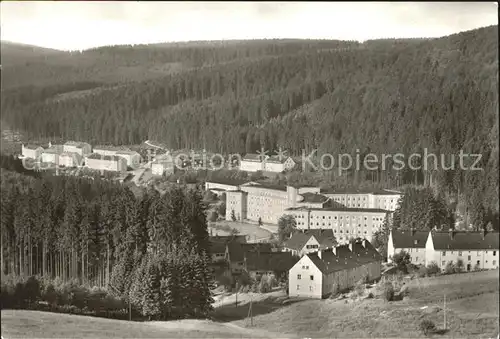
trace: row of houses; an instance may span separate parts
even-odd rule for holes
[[[464,265],[464,270],[469,271],[480,269],[497,269],[499,266],[498,254],[499,248],[499,233],[483,231],[479,232],[470,232],[450,230],[446,232],[431,230],[433,231],[419,231],[411,229],[409,230],[391,230],[389,236],[387,249],[388,255],[388,260],[391,261],[394,255],[403,251],[407,252],[410,256],[411,262],[416,265],[423,265],[427,266],[433,262],[437,264],[442,271],[446,266],[449,262],[457,263],[460,259]]]
[[[296,253],[286,250],[292,244],[288,242],[284,249],[273,248],[269,243],[247,243],[245,236],[226,236],[222,237],[210,237],[210,244],[212,277],[216,279],[222,275],[231,276],[236,280],[244,271],[253,278],[265,275],[279,275],[283,277],[287,274],[289,295],[299,297],[324,298],[335,290],[340,291],[351,288],[362,278],[376,280],[380,278],[382,257],[367,240],[359,239],[348,244],[339,246],[334,242],[322,241],[320,247],[311,247],[311,251]],[[293,239],[306,235],[307,232],[299,232]],[[308,236],[322,238],[318,235],[311,232]]]
[[[91,169],[119,172],[125,172],[129,168],[137,168],[142,160],[139,153],[122,147],[102,146],[92,147],[89,143],[69,141],[61,145],[53,145],[49,143],[47,148],[35,145],[22,145],[22,157],[27,158],[34,159],[43,163],[49,163],[67,167],[78,167],[85,166]]]

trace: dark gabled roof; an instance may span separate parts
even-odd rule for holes
[[[235,262],[239,262],[244,261],[244,257],[245,255],[242,245],[241,247],[241,243],[231,241],[233,242],[227,242],[227,247],[229,255],[229,261],[234,263]]]
[[[394,248],[424,248],[430,231],[423,231],[401,230],[395,229],[391,231],[392,235],[392,239]]]
[[[73,152],[62,152],[60,155],[60,157],[71,157],[71,158],[76,160],[80,160],[82,157],[79,153]]]
[[[68,146],[73,146],[79,148],[83,148],[85,146],[89,146],[91,145],[85,142],[68,141],[63,145]]]
[[[241,159],[244,161],[254,161],[261,162],[261,156],[258,154],[252,153],[248,153]]]
[[[284,247],[299,251],[303,248],[305,244],[309,241],[313,235],[320,245],[320,248],[333,247],[336,243],[336,241],[332,229],[315,229],[313,230],[306,230],[302,232],[299,231],[292,234],[292,237],[286,241]]]
[[[247,271],[287,271],[291,268],[298,262],[299,258],[293,255],[289,252],[278,252],[268,253],[250,252],[246,252],[245,255],[245,263]]]
[[[289,158],[289,157],[284,156],[280,158],[279,156],[271,156],[265,160],[267,161],[265,162],[270,163],[277,163],[282,164],[286,162]]]
[[[60,154],[63,153],[64,150],[63,145],[53,145],[49,148],[44,150],[42,153],[56,154]]]
[[[287,192],[287,189],[285,185],[276,185],[264,183],[252,183],[254,184],[250,184],[243,186],[246,187],[253,187],[267,189],[283,191]]]
[[[121,151],[117,151],[116,154],[127,155],[141,155],[137,152],[135,151],[123,150],[119,150]]]
[[[41,146],[32,144],[26,144],[28,145],[24,145],[23,144],[24,148],[32,150],[37,150],[35,149],[41,148]]]
[[[377,213],[388,213],[389,211],[381,209],[367,208],[351,208],[339,206],[335,207],[316,208],[302,207],[294,207],[288,208],[285,210],[292,211],[306,210],[317,211],[322,211],[343,212],[356,212]]]
[[[321,194],[315,193],[311,193],[308,192],[300,194],[304,199],[300,202],[305,203],[322,203],[326,202],[329,198]]]
[[[255,252],[268,253],[272,252],[272,245],[269,243],[242,243],[241,245],[245,253],[250,252]]]
[[[209,253],[213,254],[216,253],[225,253],[226,251],[226,243],[220,242],[214,242],[210,241],[209,244]]]
[[[317,252],[313,253],[307,255],[312,262],[321,270],[323,274],[328,274],[334,272],[361,266],[368,263],[373,262],[382,261],[382,257],[366,239],[364,247],[362,242],[358,241],[352,244],[352,252],[349,248],[349,245],[337,246],[334,254],[333,250],[323,251],[320,259]]]
[[[454,231],[454,232],[431,232],[435,250],[476,250],[499,249],[499,232],[458,232]],[[449,234],[453,233],[453,235]]]
[[[125,161],[125,159],[121,157],[114,155],[102,155],[97,153],[93,153],[86,158],[91,159],[95,159],[109,161]]]
[[[209,241],[212,242],[227,243],[231,242],[246,243],[246,235],[234,235],[222,236],[216,235],[218,236],[211,236],[209,237]]]
[[[403,193],[398,191],[386,189],[371,190],[367,189],[346,189],[344,188],[340,189],[328,188],[324,188],[319,192],[326,194],[363,194],[384,195],[402,195]]]
[[[97,150],[101,150],[114,151],[118,152],[119,151],[130,151],[130,149],[128,147],[122,146],[100,145],[102,146],[95,146],[94,148],[94,152]]]
[[[212,183],[228,185],[234,186],[238,186],[244,184],[248,182],[248,180],[239,179],[233,178],[211,178],[206,180],[207,183]]]

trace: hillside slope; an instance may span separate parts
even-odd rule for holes
[[[214,323],[209,321],[188,320],[165,322],[132,322],[73,315],[33,311],[11,310],[1,310],[2,324],[1,334],[5,338],[107,338],[274,338],[276,334],[260,330],[252,330],[244,329],[234,325]]]
[[[451,156],[455,156],[454,168],[444,171],[441,163],[437,170],[417,170],[391,171],[368,171],[359,178],[392,187],[408,184],[431,184],[445,193],[463,195],[470,209],[480,210],[479,215],[498,212],[498,26],[491,26],[435,39],[385,40],[360,43],[348,41],[273,40],[221,43],[204,43],[106,47],[72,54],[70,62],[25,67],[27,73],[16,67],[6,67],[2,79],[8,84],[2,92],[2,120],[30,138],[57,137],[89,141],[94,144],[138,144],[145,140],[156,140],[176,149],[203,148],[216,152],[252,152],[263,147],[270,149],[285,148],[291,154],[299,155],[316,148],[333,154],[346,153],[406,154],[427,152],[445,156],[445,166],[449,168]],[[478,166],[484,171],[468,171],[458,167],[458,155],[462,148],[464,153],[482,155]],[[45,82],[43,86],[15,87],[15,77],[22,74],[19,79]],[[146,71],[167,65],[167,74]],[[60,95],[84,89],[86,95]]]

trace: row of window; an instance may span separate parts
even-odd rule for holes
[[[309,276],[311,281],[314,280],[314,275],[311,275]],[[297,277],[298,280],[301,280],[301,274],[298,274]]]
[[[448,251],[443,251],[442,254],[442,256],[446,256],[447,252]],[[458,256],[462,256],[462,251],[458,251]],[[478,256],[481,255],[481,251],[477,251],[477,254]],[[496,251],[493,251],[493,256],[496,256]],[[454,253],[454,251],[450,251],[450,254],[453,255]],[[484,251],[485,254],[488,254],[488,251]],[[471,253],[471,251],[468,251],[468,253]],[[470,256],[469,257],[470,259]]]
[[[313,287],[311,286],[309,286],[309,291],[312,292],[313,291]],[[300,285],[297,285],[297,290],[300,290]]]
[[[347,220],[352,219],[353,221],[357,219],[359,220],[363,217],[359,216],[345,216],[346,221]],[[372,217],[372,221],[383,221],[383,218],[381,217]],[[303,214],[298,214],[300,215],[296,215],[296,217],[299,219],[303,219],[307,217]],[[317,215],[316,218],[319,219],[326,219],[326,216],[322,215],[324,216]],[[343,216],[339,216],[338,219],[342,220],[343,218]],[[369,219],[365,215],[364,220],[366,221]],[[314,219],[315,217],[314,215],[310,217],[310,219]],[[332,219],[332,216],[328,216],[328,219]],[[334,216],[334,220],[337,220],[337,216]]]
[[[493,260],[492,263],[493,266],[496,265],[496,260]],[[442,266],[445,266],[446,265],[446,261],[442,261]],[[480,260],[477,260],[476,263],[476,265],[480,265]],[[471,257],[469,255],[468,257],[468,261],[471,261]],[[488,260],[485,260],[486,265],[488,262]],[[417,259],[418,261],[418,256]]]

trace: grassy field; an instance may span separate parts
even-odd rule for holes
[[[423,319],[432,320],[441,331],[444,327],[444,295],[446,294],[447,304],[446,308],[447,330],[438,337],[472,337],[481,338],[496,337],[499,331],[498,321],[499,313],[498,305],[499,289],[498,270],[494,271],[444,276],[434,278],[416,279],[409,282],[409,296],[402,301],[387,302],[381,299],[347,300],[306,300],[283,306],[279,302],[265,301],[253,304],[254,316],[254,327],[262,329],[271,329],[284,335],[297,335],[303,337],[322,337],[359,338],[374,337],[378,338],[389,337],[415,338],[424,336],[419,330],[418,326]],[[233,323],[242,326],[247,326],[248,304],[231,313]],[[239,320],[234,320],[238,315],[242,315]]]
[[[275,338],[276,334],[256,329],[246,329],[230,324],[215,323],[210,321],[196,320],[188,320],[165,322],[131,322],[73,315],[31,311],[1,310],[1,333],[3,337],[8,339],[19,338]]]

